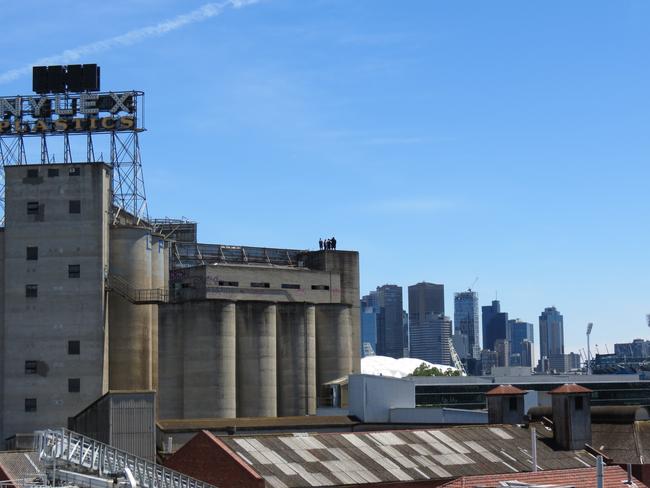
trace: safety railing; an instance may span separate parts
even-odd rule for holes
[[[120,276],[109,274],[107,280],[107,288],[111,291],[113,291],[124,298],[128,301],[134,304],[146,304],[169,303],[169,293],[167,289],[140,289],[133,287],[130,283]]]
[[[121,476],[129,469],[139,486],[145,488],[215,488],[214,486],[167,468],[143,458],[138,457],[131,454],[72,431],[63,428],[59,429],[50,429],[36,432],[35,439],[35,448],[39,454],[40,459],[45,462],[63,463],[70,467],[74,467],[95,473],[101,476]]]

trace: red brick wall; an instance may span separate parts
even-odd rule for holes
[[[165,461],[164,465],[175,470],[219,487],[238,488],[264,488],[264,480],[247,464],[241,460],[222,442],[216,436],[205,430],[195,436],[180,449]]]

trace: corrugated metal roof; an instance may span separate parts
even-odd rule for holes
[[[532,462],[530,452],[530,432],[525,428],[508,425],[482,425],[435,429],[353,433],[318,433],[289,435],[285,434],[238,437],[222,437],[221,440],[273,486],[300,487],[444,479],[483,474],[517,473],[530,471]],[[539,440],[537,444],[538,465],[542,470],[578,468],[595,465],[595,458],[585,451],[555,451]]]
[[[321,427],[344,426],[351,426],[358,425],[360,422],[348,416],[290,416],[288,417],[213,418],[205,419],[165,419],[156,421],[158,428],[164,432],[184,431],[217,430],[222,430],[231,427],[244,429],[281,428],[296,428],[294,429]]]
[[[570,486],[576,488],[593,488],[596,484],[596,473],[594,468],[575,469],[531,472],[525,473],[463,477],[442,485],[445,488],[472,488],[476,487],[487,488],[503,488],[508,482],[513,484],[517,482],[528,485],[541,486]],[[623,488],[623,486],[643,488],[647,486],[633,477],[633,485],[624,485],[623,482],[627,480],[627,472],[619,466],[605,466],[603,484],[604,488]]]
[[[549,394],[566,394],[587,393],[591,393],[591,390],[580,385],[574,383],[570,384],[567,383],[554,389],[549,392]]]
[[[512,395],[523,395],[527,392],[511,385],[501,385],[489,391],[486,394],[486,396],[491,396]]]

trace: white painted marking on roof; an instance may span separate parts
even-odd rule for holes
[[[464,446],[447,435],[443,432],[439,431],[427,431],[432,435],[451,448],[462,454],[468,454],[470,451]]]
[[[577,456],[575,456],[575,459],[582,463],[583,464],[588,467],[593,467],[590,464],[581,459]]]
[[[249,452],[255,450],[251,444],[246,440],[244,439],[239,439],[237,438],[233,440],[240,446],[244,449]]]
[[[317,480],[321,486],[324,486],[333,485],[334,483],[322,473],[314,473],[313,475]]]
[[[501,450],[500,453],[514,462],[517,462],[517,459],[513,457],[503,450]]]
[[[402,470],[398,468],[396,469],[392,469],[386,470],[401,481],[411,481],[414,479],[413,478]]]
[[[273,488],[288,488],[288,486],[278,478],[274,476],[270,475],[264,477],[264,480],[270,484]]]
[[[450,473],[443,468],[443,467],[435,465],[436,464],[431,463],[427,468],[429,469],[435,474],[440,477],[446,478],[448,477],[452,477],[451,473]]]
[[[405,468],[413,468],[417,466],[400,452],[392,446],[377,446],[394,460]]]
[[[409,444],[409,446],[417,452],[422,455],[430,455],[433,453],[423,445],[417,443]]]
[[[284,474],[288,476],[295,475],[296,471],[289,466],[289,464],[279,463],[281,464],[275,464],[274,466],[278,469]]]
[[[399,466],[391,460],[384,456],[375,449],[365,442],[363,441],[361,437],[354,434],[342,434],[343,437],[349,441],[364,454],[387,469],[399,469]]]
[[[250,451],[249,454],[259,463],[265,465],[269,465],[274,464],[274,463],[261,453],[256,451]]]
[[[433,457],[435,461],[443,465],[455,465],[474,464],[476,462],[467,456],[460,454],[456,454],[452,454],[434,455]]]
[[[417,468],[413,468],[414,470],[426,479],[430,479],[430,476],[429,476]]]
[[[330,448],[328,451],[338,459],[341,460],[353,460],[345,451],[344,449],[338,448]]]
[[[504,430],[500,428],[496,427],[490,427],[489,430],[502,439],[509,440],[514,438]]]
[[[253,465],[253,462],[248,459],[243,453],[239,452],[237,452],[237,455],[246,462],[250,465]]]
[[[509,468],[514,472],[520,472],[517,469],[507,463],[503,461],[502,462],[503,464]]]
[[[282,464],[286,464],[290,461],[288,461],[283,458],[278,454],[270,449],[267,448],[262,451],[259,451],[263,454],[275,464],[277,465]]]
[[[433,448],[437,453],[442,454],[449,454],[454,452],[454,451],[438,441],[437,439],[428,433],[423,431],[415,431],[414,434],[425,442],[427,446]]]
[[[248,440],[249,443],[253,448],[254,449],[259,451],[267,449],[261,442],[256,439],[250,438]]]
[[[318,459],[311,454],[308,450],[302,447],[301,443],[293,442],[298,439],[287,437],[280,437],[279,439],[293,451],[296,454],[300,457],[307,462],[318,462]]]
[[[309,436],[302,439],[309,447],[309,449],[327,449],[325,445],[324,445],[318,440],[314,437],[313,436]]]
[[[481,456],[487,460],[491,462],[501,462],[500,458],[488,450],[477,442],[473,441],[465,441],[466,445],[475,451]]]
[[[295,472],[312,486],[319,486],[319,481],[313,474],[308,472],[304,467],[297,463],[289,463],[289,467],[296,471]]]
[[[406,444],[406,442],[393,433],[389,432],[381,432],[377,433],[370,433],[369,436],[379,444],[385,446],[402,445]]]
[[[342,483],[345,484],[355,484],[358,482],[346,474],[345,472],[337,471],[333,471],[332,474],[335,477]]]

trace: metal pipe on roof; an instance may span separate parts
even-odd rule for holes
[[[535,427],[530,427],[531,433],[531,443],[532,465],[533,465],[532,470],[533,472],[537,472],[537,456],[536,435],[536,431]]]
[[[597,455],[596,474],[597,488],[603,488],[603,469],[604,471],[603,462],[603,457],[599,455],[598,457]]]
[[[632,466],[629,462],[627,465],[627,479],[626,484],[631,485],[632,485]]]

